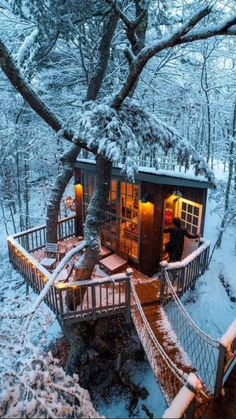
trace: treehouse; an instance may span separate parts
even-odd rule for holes
[[[140,162],[140,169],[135,179],[135,183],[130,183],[126,181],[119,167],[113,167],[112,178],[104,225],[101,232],[101,238],[103,246],[115,251],[118,243],[121,243],[127,254],[130,264],[146,275],[152,275],[159,270],[159,262],[166,259],[165,244],[169,239],[168,233],[164,233],[164,228],[170,225],[174,216],[180,217],[183,225],[190,233],[203,235],[208,183],[202,176],[197,177],[192,173],[187,173],[163,156],[158,165],[152,163],[151,159]],[[95,166],[95,161],[89,158],[81,158],[76,162],[75,178],[76,235],[82,235],[82,228],[93,191],[96,177]],[[185,238],[184,257],[193,252],[198,247],[198,242]]]

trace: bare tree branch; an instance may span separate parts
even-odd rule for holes
[[[133,23],[128,19],[126,15],[121,9],[117,3],[112,0],[105,0],[105,2],[111,6],[118,16],[121,19],[128,29],[133,29],[134,27]]]
[[[212,37],[222,35],[236,35],[236,16],[234,16],[220,25],[216,26],[215,25],[205,29],[197,30],[189,34],[190,31],[206,16],[210,13],[211,7],[207,6],[200,10],[172,34],[163,38],[150,46],[143,48],[135,58],[131,66],[126,80],[119,92],[116,95],[113,101],[112,105],[115,109],[119,108],[124,100],[129,94],[146,64],[154,56],[165,49],[172,48],[179,45],[199,40],[203,40]]]
[[[138,38],[135,32],[136,28],[143,18],[146,12],[145,10],[145,13],[141,13],[135,21],[136,22],[131,22],[119,6],[119,5],[112,0],[105,0],[107,4],[109,4],[113,9],[116,13],[118,17],[122,20],[126,27],[126,31],[128,39],[132,47],[133,52],[137,51],[136,52],[136,55],[139,51],[137,50],[138,46],[139,42],[138,43]]]

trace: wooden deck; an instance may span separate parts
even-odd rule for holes
[[[45,302],[53,311],[62,325],[97,319],[104,316],[109,316],[115,313],[123,313],[129,321],[130,311],[133,321],[155,376],[165,393],[166,399],[170,402],[176,395],[184,384],[183,376],[194,370],[182,348],[177,344],[167,320],[164,310],[160,303],[162,287],[158,278],[150,278],[136,270],[132,272],[130,268],[124,273],[113,275],[109,277],[97,265],[90,280],[76,282],[72,272],[68,282],[59,281],[51,286],[45,298]],[[45,239],[45,225],[26,232],[20,233],[8,238],[9,256],[13,265],[23,276],[28,284],[39,294],[44,287],[51,275],[39,262],[44,257]],[[72,218],[59,222],[58,228],[59,242],[62,249],[64,248],[64,254],[78,244],[79,238],[75,236],[75,230]],[[194,258],[185,269],[184,265],[180,270],[181,274],[180,278],[183,289],[191,287],[192,282],[203,272],[202,268],[198,270]],[[207,262],[207,252],[200,249],[200,254],[196,258],[203,257],[203,263]],[[168,286],[164,291],[168,294]],[[105,255],[107,250],[103,249]]]

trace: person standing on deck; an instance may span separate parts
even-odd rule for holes
[[[169,262],[171,262],[180,261],[183,253],[184,245],[184,238],[185,236],[191,239],[195,239],[201,237],[198,235],[194,235],[188,232],[185,228],[181,227],[181,219],[178,217],[174,217],[172,222],[174,226],[165,228],[164,231],[166,233],[170,233],[170,240],[166,245],[166,252],[168,253],[169,257]]]

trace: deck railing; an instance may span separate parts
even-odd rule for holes
[[[76,323],[85,320],[94,320],[98,318],[110,315],[114,313],[124,313],[127,320],[129,319],[130,303],[130,278],[132,274],[132,269],[127,269],[126,273],[117,274],[97,280],[96,279],[92,280],[79,281],[71,283],[57,284],[55,286],[57,290],[59,305],[60,318],[63,323]]]
[[[30,252],[40,249],[44,247],[46,242],[46,225],[42,225],[37,227],[18,233],[12,236],[24,249]],[[61,240],[75,236],[75,222],[76,216],[71,216],[65,218],[58,221],[57,228],[57,234],[58,240]]]
[[[200,240],[200,245],[197,249],[184,259],[180,262],[168,263],[165,260],[160,263],[162,273],[160,278],[161,282],[160,287],[160,300],[163,305],[168,302],[171,295],[168,285],[163,274],[164,271],[171,273],[171,279],[177,295],[181,295],[189,289],[194,288],[196,281],[200,276],[204,274],[206,270],[208,265],[210,245],[210,242],[202,238]]]
[[[55,314],[61,323],[73,323],[105,316],[115,313],[124,313],[127,319],[129,318],[130,298],[130,278],[132,274],[132,270],[128,269],[126,273],[114,275],[109,277],[100,279],[65,283],[55,282],[49,290],[45,298],[45,301]],[[51,274],[29,253],[39,249],[45,246],[45,226],[41,226],[15,235],[8,238],[8,242],[9,258],[14,267],[21,273],[27,284],[38,294],[42,291]],[[74,223],[74,217],[69,218],[59,221],[58,226],[59,235],[60,239],[75,236]]]

